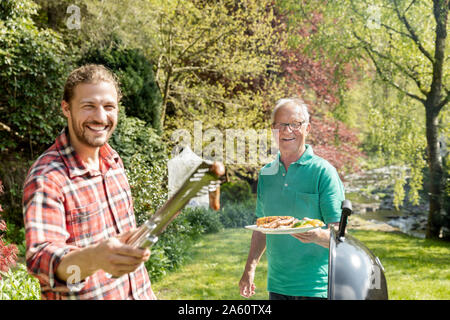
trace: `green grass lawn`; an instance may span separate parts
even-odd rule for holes
[[[159,299],[175,300],[179,299],[196,300],[207,300],[246,299],[239,295],[238,285],[247,257],[251,235],[250,231],[243,229],[226,229],[219,233],[207,235],[197,242],[189,251],[190,260],[177,270],[168,274],[161,280],[153,284],[153,289]],[[350,231],[379,257],[385,269],[389,293],[389,299],[402,300],[450,299],[450,243],[420,239],[401,234],[375,231],[359,231]],[[256,294],[252,299],[268,299],[268,293],[266,289],[267,263],[264,255],[257,269],[255,278]]]
[[[177,270],[168,274],[161,280],[152,284],[158,299],[169,300],[185,299],[190,300],[215,300],[238,299],[247,299],[240,296],[238,284],[245,266],[252,232],[245,229],[226,229],[219,233],[206,235],[193,246],[189,252],[189,261]],[[268,293],[266,289],[267,263],[264,254],[257,268],[255,277],[256,293],[251,299],[268,299]]]
[[[351,233],[365,244],[375,255],[379,257],[385,269],[385,275],[387,280],[389,299],[402,300],[420,300],[443,299],[450,299],[450,242],[421,239],[416,238],[406,235],[397,233],[373,231],[351,231]]]

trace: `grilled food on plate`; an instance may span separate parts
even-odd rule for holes
[[[256,223],[258,227],[272,229],[285,229],[290,228],[311,227],[321,227],[325,225],[321,220],[315,219],[304,218],[300,220],[291,216],[269,216],[263,217],[257,219]]]

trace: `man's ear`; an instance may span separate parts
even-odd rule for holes
[[[311,125],[309,121],[307,124],[306,131],[306,132],[308,135],[311,129]]]
[[[70,114],[70,107],[69,103],[68,103],[64,100],[62,100],[61,105],[62,111],[66,118],[69,118]]]

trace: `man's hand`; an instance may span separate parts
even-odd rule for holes
[[[248,298],[255,294],[255,291],[256,287],[254,283],[254,275],[255,275],[254,271],[250,271],[252,272],[244,272],[239,283],[240,293],[240,295],[246,298]]]
[[[126,242],[133,232],[129,232],[117,238],[110,238],[98,244],[95,248],[97,264],[99,268],[112,275],[115,277],[119,277],[125,274],[135,271],[141,264],[149,259],[150,255],[150,251],[147,249],[143,249],[135,248],[129,245],[125,244]]]
[[[294,237],[304,243],[314,243],[319,245],[325,248],[329,248],[330,230],[326,229],[317,228],[306,232],[300,233],[290,234]]]
[[[303,233],[291,234],[291,235],[299,240],[304,243],[315,243],[325,248],[329,248],[330,236],[331,233],[330,230],[331,227],[339,228],[339,222],[328,223],[328,228],[326,229],[317,228]]]
[[[97,244],[93,245],[70,252],[62,258],[61,262],[56,270],[56,274],[57,278],[66,282],[71,275],[71,267],[76,266],[80,272],[77,282],[85,279],[101,269],[115,277],[119,277],[127,273],[135,271],[141,264],[149,259],[151,252],[147,249],[138,249],[126,244],[125,243],[136,230],[133,230],[115,238],[111,238],[103,241]]]

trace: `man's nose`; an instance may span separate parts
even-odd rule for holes
[[[96,111],[94,116],[94,120],[98,122],[105,123],[107,122],[108,116],[107,118],[107,113],[105,110],[103,105],[99,105],[96,109]]]

